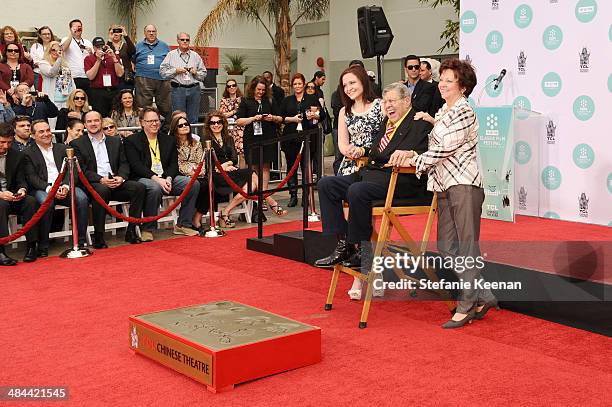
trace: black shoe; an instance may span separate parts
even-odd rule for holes
[[[37,257],[37,249],[35,245],[26,248],[26,251],[23,260],[25,262],[32,262],[36,261]]]
[[[251,218],[251,223],[258,223],[259,217],[259,212],[257,209],[257,204],[254,204]],[[266,222],[267,220],[266,216],[263,213],[261,214],[262,218],[262,222]]]
[[[314,265],[321,268],[330,268],[337,264],[341,263],[346,260],[352,255],[353,251],[353,245],[347,243],[346,239],[339,239],[337,245],[332,254],[324,258],[317,260]]]
[[[452,319],[448,321],[442,325],[442,328],[447,329],[453,329],[462,327],[467,324],[472,322],[475,316],[475,310],[473,307],[462,320],[458,321],[452,320]]]
[[[358,269],[360,269],[362,265],[362,252],[361,248],[357,248],[349,258],[342,262],[342,266],[349,268]]]
[[[125,241],[131,244],[137,244],[142,243],[142,241],[140,237],[136,234],[135,227],[134,229],[128,228],[125,235]]]
[[[480,320],[483,319],[486,314],[490,309],[494,307],[497,309],[499,309],[498,301],[495,298],[495,300],[485,303],[480,311],[476,311],[475,314],[474,319]]]
[[[290,197],[290,199],[287,204],[287,207],[293,207],[297,206],[297,194],[292,194]]]
[[[103,236],[99,235],[94,235],[92,247],[95,249],[103,249],[108,248],[108,245],[107,245]]]
[[[37,257],[42,258],[48,257],[48,248],[38,248],[37,255]]]
[[[0,266],[14,266],[17,264],[17,260],[14,259],[10,257],[3,252],[0,252]]]

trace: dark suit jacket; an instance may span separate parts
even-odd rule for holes
[[[90,183],[99,182],[102,177],[107,177],[109,174],[97,174],[97,162],[91,141],[88,135],[84,135],[79,138],[71,141],[70,146],[73,147],[81,168]],[[130,173],[130,167],[127,161],[121,139],[118,137],[105,137],[105,143],[113,175],[121,176],[125,180],[129,179]]]
[[[5,177],[7,182],[7,186],[6,190],[16,193],[19,189],[24,188],[28,191],[28,187],[23,169],[24,163],[24,153],[14,150],[8,149],[6,158],[5,169]]]
[[[24,151],[25,157],[25,165],[24,169],[27,182],[32,190],[45,190],[48,184],[48,174],[46,164],[42,152],[35,142]],[[57,144],[53,143],[53,155],[58,172],[61,170],[64,158],[65,159],[67,146],[63,144]],[[67,173],[62,180],[63,185],[69,185],[69,176]]]
[[[432,81],[431,86],[432,84],[434,88],[434,92],[431,105],[429,112],[429,114],[433,117],[435,117],[435,115],[442,106],[444,105],[445,101],[441,96],[438,86],[439,83],[436,81]]]
[[[368,165],[364,167],[357,173],[361,181],[371,182],[384,185],[389,184],[392,169],[383,167],[388,161],[393,152],[397,150],[413,150],[420,154],[428,150],[428,135],[432,128],[432,125],[425,121],[421,120],[414,121],[414,117],[416,112],[413,108],[404,119],[384,151],[380,152],[378,147],[383,136],[386,130],[387,119],[385,119],[373,141],[373,146],[368,155]],[[401,198],[413,197],[418,198],[431,196],[426,190],[427,176],[422,176],[418,180],[414,174],[399,174],[398,181],[396,187],[396,197]]]
[[[150,146],[146,135],[142,130],[126,138],[124,142],[126,154],[131,170],[132,179],[136,180],[140,178],[150,178],[156,175],[151,169],[152,164]],[[160,132],[157,137],[159,145],[160,158],[164,173],[162,174],[162,178],[171,177],[173,178],[179,175],[177,146],[174,138],[166,134]]]
[[[431,106],[435,90],[433,85],[430,83],[419,79],[412,94],[412,108],[417,112],[421,111],[428,112],[430,111]]]

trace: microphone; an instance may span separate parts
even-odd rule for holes
[[[502,81],[506,74],[506,69],[502,69],[498,77],[494,79],[495,84],[493,88],[493,90],[497,90]]]

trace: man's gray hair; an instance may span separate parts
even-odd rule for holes
[[[404,83],[400,82],[395,82],[388,85],[383,89],[382,96],[384,97],[388,92],[392,91],[396,91],[400,97],[401,98],[411,98],[412,92]]]
[[[183,35],[187,36],[190,40],[190,34],[189,34],[185,32],[178,32],[176,38],[178,42],[180,36]]]

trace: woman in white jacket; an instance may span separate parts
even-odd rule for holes
[[[68,96],[76,87],[69,68],[66,62],[62,56],[62,49],[58,41],[52,41],[45,50],[43,59],[39,63],[39,68],[43,77],[42,92],[48,95],[50,100],[54,102],[58,109],[65,107]]]

